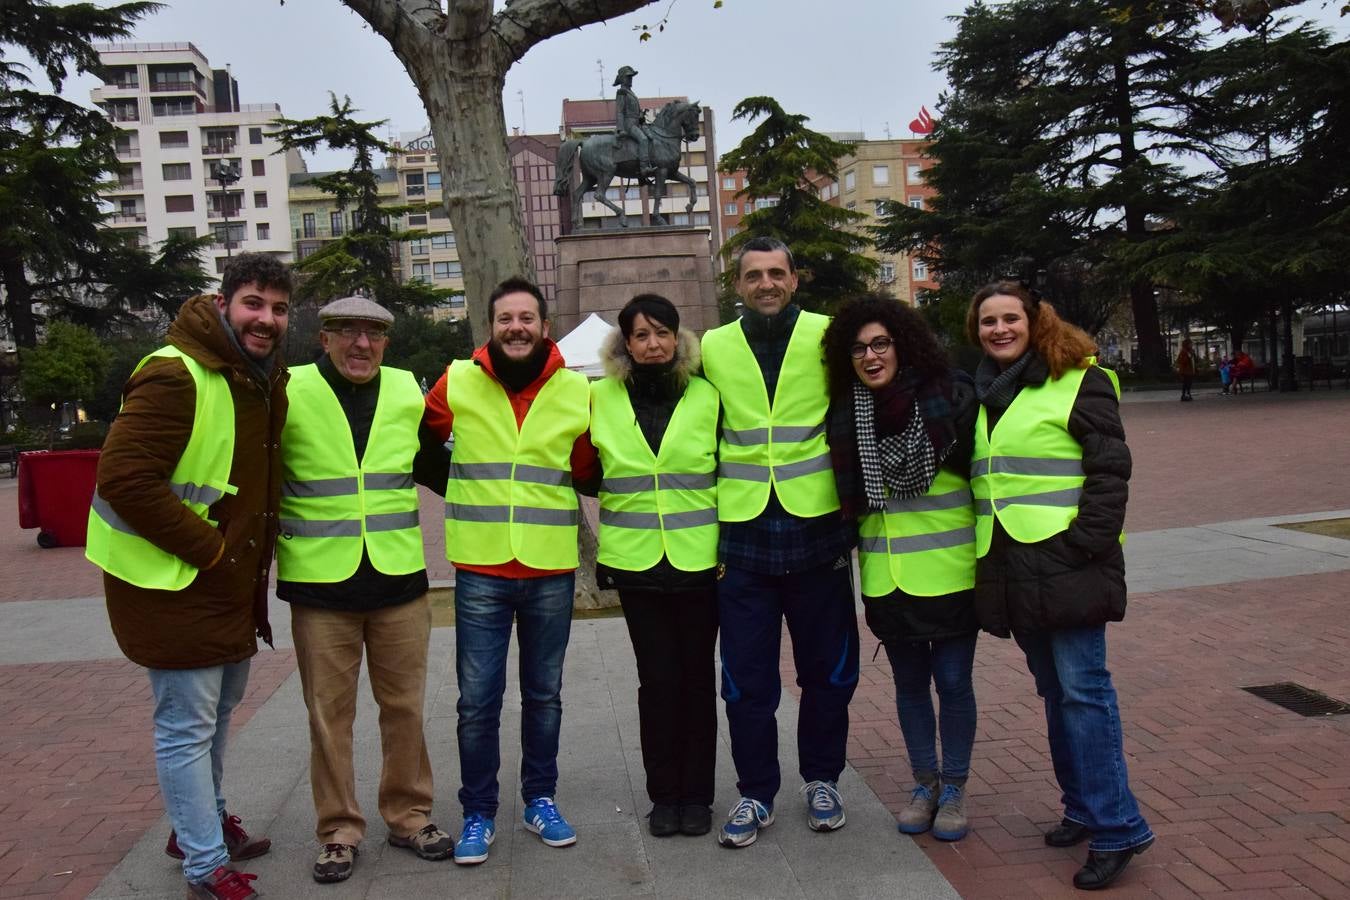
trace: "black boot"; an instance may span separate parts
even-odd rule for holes
[[[1145,852],[1155,840],[1151,836],[1147,841],[1134,847],[1118,851],[1099,851],[1089,850],[1088,857],[1084,865],[1074,876],[1073,883],[1076,888],[1084,890],[1097,890],[1105,888],[1118,878],[1135,855]]]
[[[1064,848],[1073,846],[1087,839],[1090,835],[1086,826],[1064,818],[1059,825],[1052,829],[1044,835],[1044,841],[1048,846]]]

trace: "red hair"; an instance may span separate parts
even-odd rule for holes
[[[1058,378],[1071,368],[1087,368],[1087,358],[1096,354],[1098,348],[1094,340],[1082,329],[1060,318],[1050,303],[1035,296],[1019,282],[999,281],[984,286],[973,296],[966,318],[966,334],[972,343],[979,347],[979,309],[984,301],[995,296],[1011,296],[1019,300],[1028,319],[1029,333],[1029,345],[1049,366],[1052,378]]]

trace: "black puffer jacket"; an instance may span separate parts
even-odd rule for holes
[[[1038,543],[1024,544],[1010,538],[995,519],[991,550],[977,563],[976,610],[982,627],[994,635],[1007,638],[1012,633],[1097,625],[1123,619],[1126,605],[1123,549],[1118,539],[1124,524],[1132,462],[1125,438],[1114,387],[1106,374],[1095,366],[1086,373],[1066,425],[1070,433],[1083,447],[1084,484],[1078,514],[1067,530]],[[1019,380],[1019,389],[1042,384],[1050,377],[1047,364],[1033,357]],[[1002,412],[987,407],[989,428],[993,428]]]

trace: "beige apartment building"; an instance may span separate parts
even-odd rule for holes
[[[243,250],[269,253],[289,261],[293,253],[287,194],[290,175],[306,169],[298,152],[278,153],[280,146],[270,134],[272,122],[283,114],[276,103],[240,104],[238,84],[228,69],[213,69],[204,55],[191,42],[106,44],[96,45],[104,70],[104,84],[91,90],[91,98],[117,127],[116,152],[123,168],[118,181],[100,196],[111,211],[105,226],[119,230],[143,246],[153,246],[172,233],[195,237],[215,235],[206,263],[209,272],[220,273],[229,254]],[[234,177],[222,181],[216,177],[223,165]]]

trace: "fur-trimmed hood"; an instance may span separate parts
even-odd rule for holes
[[[681,390],[687,385],[691,376],[699,373],[701,365],[700,343],[689,330],[683,328],[678,331],[672,372]],[[615,326],[602,344],[600,355],[606,375],[626,383],[632,372],[633,360],[627,349],[621,329]]]

